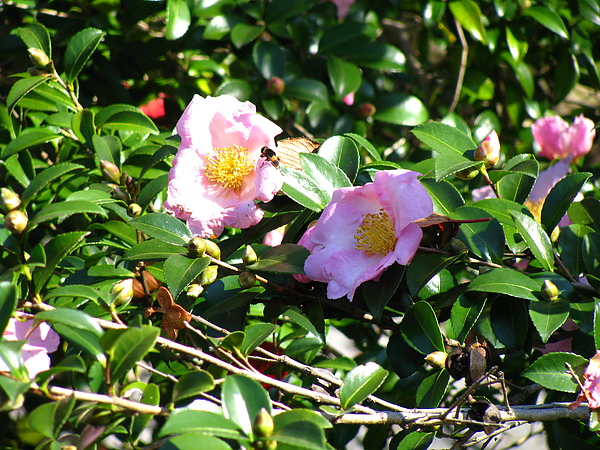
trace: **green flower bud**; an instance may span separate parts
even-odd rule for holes
[[[242,257],[242,261],[245,266],[250,265],[256,262],[258,258],[256,252],[252,247],[253,246],[247,245],[244,250]]]
[[[276,96],[280,96],[284,92],[285,88],[285,83],[281,78],[277,77],[272,77],[268,80],[267,85],[267,89],[269,93]]]
[[[558,288],[554,283],[549,280],[544,280],[541,291],[541,296],[543,300],[552,302],[559,300],[559,292]]]
[[[121,280],[113,285],[110,291],[114,306],[119,306],[128,304],[132,299],[134,294],[133,283],[134,282],[133,278]]]
[[[265,408],[261,408],[255,419],[252,427],[254,434],[258,437],[267,437],[271,436],[274,430],[274,423],[272,418],[269,412]]]
[[[10,231],[14,233],[21,234],[26,228],[28,223],[28,219],[26,215],[21,210],[16,209],[7,213],[4,221],[6,228]]]
[[[189,285],[186,292],[186,295],[191,298],[197,298],[201,295],[204,290],[204,288],[202,285],[194,283]]]
[[[45,69],[49,65],[51,61],[50,59],[43,50],[35,48],[29,48],[28,51],[31,60],[36,67],[40,69]]]
[[[0,197],[3,206],[6,211],[11,211],[17,208],[21,205],[21,201],[18,195],[12,191],[4,187],[0,189]]]
[[[244,289],[248,289],[256,285],[256,275],[250,272],[241,272],[238,277],[238,281],[240,286]]]
[[[206,249],[205,253],[209,256],[213,257],[215,259],[220,260],[221,256],[221,251],[219,247],[215,242],[208,240],[206,240]]]
[[[136,203],[132,203],[128,206],[127,210],[127,214],[131,217],[135,218],[140,216],[141,215],[143,210],[142,209],[140,205]]]
[[[218,267],[214,265],[211,265],[202,272],[199,277],[198,284],[205,286],[213,283],[217,279],[218,273]]]
[[[103,176],[107,181],[120,185],[121,173],[118,167],[114,163],[104,160],[100,160],[100,169]]]
[[[113,195],[115,199],[120,200],[127,202],[129,202],[131,198],[127,192],[119,187],[113,184],[112,186],[113,188]]]
[[[450,253],[457,255],[463,253],[467,251],[467,247],[466,246],[463,242],[458,239],[454,239],[453,238],[450,244]]]
[[[479,170],[477,167],[473,166],[462,170],[455,173],[456,176],[461,179],[466,181],[470,180],[474,178],[479,174]]]
[[[187,246],[188,250],[188,256],[196,258],[203,256],[205,253],[207,245],[207,241],[199,237],[194,237],[189,241]]]

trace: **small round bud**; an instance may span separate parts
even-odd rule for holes
[[[28,223],[28,219],[26,215],[21,210],[16,209],[11,211],[6,214],[4,223],[8,230],[14,233],[21,234],[26,228]]]
[[[198,237],[194,237],[189,241],[187,246],[188,250],[188,255],[195,258],[203,256],[205,253],[207,245],[207,241],[205,239]]]
[[[252,264],[256,262],[258,258],[256,253],[252,246],[248,245],[247,245],[244,250],[242,257],[242,261],[245,266]]]
[[[215,259],[220,260],[221,256],[221,251],[218,245],[214,242],[210,240],[206,240],[206,249],[205,253]]]
[[[269,93],[276,96],[280,96],[284,92],[285,88],[285,83],[281,78],[274,76],[269,79],[267,83],[267,89]]]
[[[474,161],[480,161],[484,162],[486,168],[490,168],[495,166],[498,162],[500,157],[500,151],[501,149],[498,135],[497,135],[496,131],[492,131],[481,143],[475,152],[474,157]]]
[[[456,176],[461,179],[466,181],[470,180],[474,178],[479,174],[479,170],[477,167],[473,166],[462,170],[455,173]]]
[[[458,239],[454,239],[453,238],[450,244],[450,253],[457,255],[463,253],[467,251],[467,247],[466,246],[463,242]]]
[[[240,286],[244,289],[248,289],[256,285],[256,275],[250,272],[243,272],[239,274],[238,278],[238,282]]]
[[[127,202],[129,202],[131,198],[127,192],[119,187],[113,184],[113,194],[115,199],[120,200]]]
[[[107,181],[120,185],[121,173],[118,167],[114,163],[104,160],[100,160],[100,169],[103,176]]]
[[[255,419],[252,427],[254,434],[258,437],[267,437],[271,436],[274,430],[274,423],[272,418],[269,412],[265,408],[261,408]]]
[[[211,265],[202,272],[199,277],[198,284],[205,286],[213,283],[217,279],[218,273],[218,267],[214,265]]]
[[[376,110],[375,106],[371,103],[363,103],[358,106],[357,111],[357,116],[361,119],[365,119],[369,117],[371,117],[375,114]]]
[[[549,280],[544,280],[541,291],[541,296],[543,300],[552,302],[559,300],[559,292],[558,288],[554,283]]]
[[[140,216],[141,215],[143,210],[142,209],[140,205],[136,203],[132,203],[128,206],[127,210],[127,214],[131,217],[135,218]]]
[[[29,48],[28,51],[31,60],[36,67],[36,68],[43,69],[47,68],[51,61],[50,59],[43,50],[35,48]]]
[[[128,304],[132,299],[134,294],[134,290],[133,285],[134,279],[132,278],[121,280],[113,285],[110,291],[114,306],[120,306]]]
[[[201,295],[204,290],[204,288],[202,285],[194,283],[189,285],[186,292],[186,295],[191,298],[197,298]]]
[[[446,361],[447,357],[447,353],[442,351],[436,351],[429,354],[425,357],[425,361],[435,368],[444,368]]]
[[[18,195],[12,191],[4,187],[0,189],[0,198],[3,206],[6,211],[11,211],[17,208],[21,205],[21,201]]]

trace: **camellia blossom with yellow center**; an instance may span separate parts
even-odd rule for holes
[[[318,221],[306,231],[299,242],[311,252],[304,265],[305,275],[312,280],[328,283],[327,294],[328,298],[339,298],[345,296],[352,300],[358,286],[366,281],[379,279],[384,270],[395,262],[406,266],[414,256],[422,239],[422,229],[413,221],[429,216],[433,211],[432,199],[417,178],[418,173],[405,170],[377,171],[374,181],[363,186],[342,188],[335,191],[330,204],[326,207]],[[305,277],[298,276],[299,281],[307,281]]]
[[[170,172],[167,199],[164,206],[177,217],[186,221],[192,233],[205,238],[216,238],[223,232],[224,227],[247,228],[258,223],[264,215],[254,201],[269,202],[280,189],[283,183],[283,176],[278,169],[261,157],[262,146],[275,147],[274,137],[282,132],[281,128],[256,112],[255,106],[249,102],[241,102],[229,95],[203,98],[196,94],[177,123],[177,129],[181,142]]]

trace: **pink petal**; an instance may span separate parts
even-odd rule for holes
[[[595,126],[594,122],[586,118],[582,115],[575,118],[568,130],[566,138],[566,144],[570,154],[576,159],[587,154],[591,149],[596,132],[595,131]]]
[[[534,138],[541,150],[538,155],[553,159],[557,159],[562,158],[568,155],[568,149],[564,147],[563,136],[565,136],[569,127],[567,123],[559,116],[552,116],[538,119],[532,126],[532,131]]]

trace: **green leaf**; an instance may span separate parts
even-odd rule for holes
[[[102,336],[103,331],[99,324],[90,316],[86,313],[82,311],[66,308],[55,308],[57,309],[41,312],[36,315],[36,320],[45,321],[55,324],[61,324],[73,328],[87,331],[97,336]]]
[[[376,320],[380,320],[383,312],[388,303],[398,288],[404,277],[405,267],[398,264],[393,264],[382,274],[377,282],[371,280],[362,284],[362,290],[365,301],[368,306],[370,311]]]
[[[321,415],[315,411],[307,409],[295,408],[294,409],[282,412],[273,417],[275,428],[277,430],[288,425],[299,422],[312,422],[320,428],[333,428],[333,425]]]
[[[544,6],[539,6],[535,5],[523,10],[522,14],[533,18],[543,26],[564,39],[569,39],[569,34],[563,21],[559,15],[550,9]]]
[[[317,154],[311,153],[300,153],[300,160],[305,174],[310,177],[315,185],[319,186],[322,195],[327,197],[327,203],[330,203],[334,190],[344,187],[348,187],[352,185],[348,177],[341,169]],[[329,156],[336,157],[329,152]]]
[[[175,434],[180,434],[193,432],[198,433],[203,435],[216,436],[227,439],[234,439],[238,440],[244,437],[237,425],[233,421],[226,418],[221,415],[206,411],[186,410],[176,411],[170,414],[165,424],[159,431],[159,437],[163,437]]]
[[[18,35],[24,42],[28,48],[35,48],[41,50],[51,59],[52,54],[51,41],[49,32],[44,26],[38,23],[30,23],[17,29]]]
[[[407,125],[411,126],[426,122],[429,118],[429,113],[426,107],[421,100],[414,96],[393,93],[385,95],[379,97],[373,102],[376,109],[373,119],[382,122],[398,125]]]
[[[277,329],[277,325],[268,323],[256,323],[249,326],[244,330],[245,332],[244,338],[240,348],[241,353],[246,356],[252,352],[268,338]]]
[[[102,293],[97,289],[91,286],[83,285],[72,285],[68,286],[62,286],[54,289],[44,296],[44,302],[49,299],[61,297],[80,298],[84,298],[92,301],[97,304],[100,304],[100,299],[104,299]]]
[[[286,82],[285,96],[293,97],[310,102],[328,104],[329,95],[325,84],[317,80],[311,79],[294,79],[287,83]]]
[[[270,415],[271,411],[271,401],[265,389],[257,382],[249,378],[238,375],[229,375],[222,385],[221,397],[223,402],[223,409],[226,416],[240,427],[244,432],[248,436],[252,435],[252,425],[261,408],[265,408]]]
[[[453,15],[458,21],[471,35],[475,39],[487,46],[487,38],[482,13],[476,2],[472,0],[457,0],[449,2],[449,8]]]
[[[390,373],[374,362],[370,362],[366,364],[358,366],[351,370],[346,376],[339,390],[339,396],[342,408],[347,409],[356,404],[360,403],[370,395],[377,391]]]
[[[252,55],[254,63],[266,81],[274,77],[284,78],[285,73],[286,54],[278,45],[271,41],[264,41],[260,40],[254,45]]]
[[[264,16],[265,22],[269,24],[275,22],[282,22],[289,18],[297,16],[306,13],[318,0],[272,0],[266,9]]]
[[[6,281],[0,281],[0,336],[4,331],[17,305],[17,299],[16,286],[12,282]]]
[[[327,59],[327,67],[329,79],[337,100],[342,100],[345,96],[358,90],[362,82],[362,75],[358,67],[354,64],[342,61],[342,60],[333,56],[329,56]]]
[[[531,302],[529,305],[529,315],[543,342],[546,343],[551,334],[563,325],[569,316],[570,310],[570,305],[568,299],[560,299],[555,301],[545,301]]]
[[[180,220],[174,217],[164,213],[152,213],[130,220],[129,224],[141,231],[150,237],[160,240],[164,242],[176,245],[187,245],[189,241],[193,236],[186,224]]]
[[[345,133],[344,136],[351,138],[363,147],[373,161],[377,162],[382,160],[381,156],[375,147],[368,140],[361,136],[355,133]]]
[[[293,200],[302,206],[316,212],[322,211],[331,199],[315,182],[309,175],[301,171],[282,167],[282,172],[285,176],[285,181],[281,191]]]
[[[354,180],[357,174],[360,158],[357,147],[351,139],[341,136],[333,136],[325,141],[319,148],[318,155],[342,170],[349,180]],[[336,173],[338,179],[334,183],[336,187],[345,187],[346,178]]]
[[[442,255],[426,254],[420,254],[413,259],[412,263],[407,266],[406,275],[407,286],[411,295],[416,297],[423,288],[432,278],[454,262],[455,262],[458,256],[448,257]]]
[[[551,272],[554,272],[554,256],[552,248],[552,244],[548,235],[537,221],[529,216],[520,212],[514,211],[509,211],[515,222],[516,227],[527,243],[534,256],[544,269]]]
[[[248,23],[237,23],[231,31],[231,41],[238,49],[249,43],[253,41],[261,35],[265,29],[265,26],[246,24]]]
[[[246,268],[252,271],[260,271],[281,273],[294,274],[304,274],[304,263],[310,252],[302,246],[295,244],[283,244],[276,247],[272,247],[266,250],[258,259],[255,263],[246,266]]]
[[[178,379],[180,380],[175,385],[173,389],[173,401],[176,402],[188,398],[197,396],[202,393],[210,391],[214,389],[215,385],[213,377],[210,373],[203,370],[198,370],[187,373]]]
[[[125,330],[108,330],[100,341],[110,359],[110,367],[113,382],[119,380],[127,374],[153,347],[160,333],[160,329],[149,325],[144,325],[140,328],[129,328]]]
[[[117,112],[106,119],[102,124],[98,123],[98,126],[103,129],[110,130],[120,130],[138,133],[142,133],[159,134],[158,130],[152,120],[138,109],[130,110]]]
[[[52,79],[47,76],[33,76],[31,77],[23,78],[17,81],[11,88],[6,99],[6,104],[10,113],[23,97],[44,83],[48,82]],[[15,152],[9,153],[5,148],[4,158]]]
[[[600,277],[600,233],[594,233],[596,232],[586,234],[583,239],[583,260],[588,273],[596,277]]]
[[[495,268],[480,275],[471,282],[467,291],[472,291],[498,293],[529,300],[538,301],[533,292],[540,292],[541,288],[541,283],[533,280],[526,275],[515,270],[504,268]]]
[[[83,109],[75,113],[72,118],[72,129],[76,136],[91,149],[93,150],[94,136],[96,135],[95,122],[95,115],[93,111],[89,109]]]
[[[66,77],[69,82],[73,83],[85,65],[96,49],[103,37],[105,33],[99,29],[87,28],[77,33],[70,39],[65,52],[63,63]]]
[[[475,149],[477,146],[471,138],[458,129],[443,123],[435,122],[425,123],[414,128],[412,132],[416,137],[433,150],[442,155],[453,156],[463,156],[466,151]]]
[[[426,355],[435,351],[445,351],[444,341],[440,329],[435,312],[429,303],[425,301],[417,301],[406,313],[400,326],[402,335],[408,344],[420,353]]]
[[[294,309],[290,308],[284,313],[288,318],[307,331],[316,337],[320,340],[321,345],[325,345],[326,342],[324,334],[319,332],[313,324],[306,315],[300,313]]]
[[[568,175],[557,183],[548,194],[544,202],[541,214],[541,222],[550,233],[556,227],[567,211],[572,203],[575,197],[592,174],[585,172]]]
[[[108,217],[107,212],[102,207],[95,204],[95,203],[83,200],[74,200],[55,203],[53,203],[43,208],[35,214],[35,215],[30,221],[30,226],[35,225],[55,219],[60,217],[60,221],[74,214],[84,213],[97,214],[101,215],[103,217]]]
[[[434,432],[426,432],[412,431],[412,428],[407,430],[403,431],[399,434],[404,436],[399,440],[397,447],[396,446],[395,450],[427,450],[433,441],[435,434]],[[395,438],[392,442],[395,443]]]
[[[75,347],[83,350],[87,352],[99,362],[103,367],[106,363],[106,358],[102,349],[99,336],[95,333],[86,329],[78,328],[60,323],[55,323],[52,328]]]
[[[142,188],[137,198],[137,202],[143,209],[147,208],[151,201],[153,201],[157,195],[165,189],[168,185],[168,173],[156,178],[152,180]]]
[[[185,288],[208,267],[211,262],[211,258],[207,256],[196,258],[192,258],[181,255],[171,255],[166,260],[164,264],[164,272],[165,280],[175,300]]]
[[[189,433],[185,433],[179,434],[169,439],[169,444],[176,447],[179,450],[195,450],[199,449],[222,450],[231,450],[232,447],[222,440],[216,437],[204,434],[204,433],[191,432]],[[162,448],[167,448],[167,446],[163,444]]]
[[[502,227],[496,219],[493,219],[488,221],[468,223],[461,223],[457,237],[466,245],[468,249],[483,259],[500,264],[502,264],[505,240]],[[489,218],[488,213],[476,207],[466,206],[457,209],[449,215],[452,219],[463,220],[469,220]]]
[[[457,188],[452,184],[445,180],[436,181],[434,178],[423,178],[420,180],[422,185],[426,188],[432,199],[434,212],[444,215],[448,215],[449,214],[459,207],[464,206],[465,202]]]
[[[400,72],[406,70],[406,57],[398,48],[392,45],[383,43],[368,43],[361,45],[357,45],[344,55],[346,60],[357,65],[379,70],[394,72]],[[424,107],[421,102],[415,102],[411,105],[415,106]],[[417,97],[410,97],[415,99]]]
[[[186,0],[167,0],[167,10],[166,23],[165,38],[168,40],[176,40],[186,33],[191,23],[191,13]]]
[[[2,159],[5,159],[14,154],[23,150],[41,145],[60,137],[61,136],[56,134],[50,129],[33,127],[27,129],[9,143],[4,149],[2,153]]]
[[[293,423],[287,424],[274,432],[268,439],[278,441],[278,449],[285,449],[326,450],[331,449],[327,444],[323,430],[318,425],[311,421],[299,421]]]
[[[584,251],[584,241],[583,239],[586,234],[593,232],[593,229],[587,226],[578,224],[572,224],[562,229],[557,242],[559,250],[559,254],[562,261],[572,274],[581,274],[585,269],[585,265],[583,257]]]
[[[568,211],[569,217],[574,223],[586,225],[593,228],[596,232],[600,232],[600,200],[588,197],[583,199],[581,202],[576,202],[572,204]]]
[[[71,232],[57,235],[50,240],[44,247],[45,253],[48,257],[45,267],[39,269],[34,272],[35,293],[39,293],[48,279],[52,274],[57,266],[89,233],[85,232]]]
[[[526,302],[525,301],[504,296],[500,296],[495,299],[490,313],[491,319],[491,325],[496,338],[508,348],[518,350],[524,348],[526,340],[529,334],[529,320]]]
[[[54,180],[61,177],[65,174],[71,171],[85,168],[82,165],[70,163],[61,163],[50,166],[38,174],[31,182],[27,188],[26,188],[21,197],[22,203],[26,206],[40,190],[49,185]]]
[[[579,355],[571,353],[553,352],[539,358],[521,374],[527,378],[547,389],[573,393],[577,392],[579,388],[571,375],[566,372],[565,363],[569,363],[574,370],[578,367],[588,362],[586,359]]]
[[[485,307],[487,299],[476,296],[461,296],[452,306],[450,317],[450,321],[457,340],[460,342],[464,342],[470,331],[477,321]]]
[[[439,406],[445,395],[448,384],[449,383],[450,375],[447,370],[437,370],[432,373],[422,380],[417,389],[416,396],[417,405],[422,408],[435,408]]]
[[[239,330],[230,333],[221,340],[219,344],[219,347],[229,351],[234,352],[239,351],[241,345],[245,337],[245,333]]]
[[[157,259],[165,259],[173,255],[187,254],[187,249],[181,246],[167,243],[156,239],[152,239],[150,240],[144,241],[127,250],[123,256],[124,259],[136,260]]]

